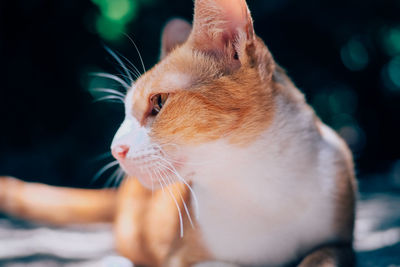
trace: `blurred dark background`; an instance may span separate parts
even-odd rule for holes
[[[117,64],[104,48],[104,44],[129,59],[140,69],[140,61],[135,48],[125,33],[135,41],[142,55],[146,68],[150,68],[158,61],[161,29],[169,18],[177,16],[192,20],[193,2],[188,0],[15,0],[0,2],[0,174],[12,175],[31,181],[37,181],[57,185],[80,187],[101,187],[112,172],[108,172],[95,183],[90,182],[96,172],[112,158],[103,155],[108,151],[113,136],[123,118],[123,105],[115,103],[93,103],[93,99],[88,90],[90,82],[89,72],[102,71],[117,74],[121,72]],[[400,184],[400,0],[247,0],[254,18],[256,31],[264,40],[277,60],[286,70],[325,122],[330,125],[344,137],[354,152],[358,176],[366,180],[371,174],[382,173],[382,178],[394,188]],[[117,84],[103,79],[107,86],[119,89]]]

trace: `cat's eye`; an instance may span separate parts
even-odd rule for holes
[[[150,100],[152,105],[152,110],[151,114],[153,115],[157,115],[161,110],[165,104],[166,100],[167,101],[169,94],[165,93],[161,93],[159,94],[153,95]]]

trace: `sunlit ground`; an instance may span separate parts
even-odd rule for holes
[[[116,256],[113,246],[111,227],[107,225],[103,225],[56,228],[46,226],[36,225],[22,221],[4,217],[0,217],[0,266],[10,267],[25,266],[31,267],[38,266],[96,267],[128,267],[132,265],[124,259]],[[371,178],[364,178],[360,184],[360,194],[357,213],[357,225],[355,233],[355,246],[357,253],[359,267],[383,267],[388,266],[393,267],[400,266],[400,194],[396,187],[393,177],[376,176]]]

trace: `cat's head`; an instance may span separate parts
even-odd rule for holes
[[[125,101],[126,115],[125,120],[115,136],[112,146],[113,154],[128,175],[135,176],[147,187],[158,187],[162,182],[158,178],[164,175],[166,184],[179,178],[177,174],[191,158],[190,148],[222,141],[236,147],[249,145],[262,132],[267,128],[274,114],[274,89],[272,76],[276,68],[272,57],[266,46],[254,33],[253,22],[245,0],[196,0],[193,26],[181,20],[173,20],[164,28],[161,61],[149,71],[139,78],[128,93]],[[209,151],[211,159],[218,156],[218,151]]]

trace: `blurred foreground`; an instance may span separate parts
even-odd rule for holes
[[[115,257],[111,225],[78,226],[59,228],[35,224],[7,217],[1,215],[0,220],[0,266],[9,267],[25,266],[29,267],[38,266],[95,267],[131,267],[123,258]],[[383,267],[388,266],[393,267],[400,266],[400,192],[391,185],[389,177],[375,175],[371,177],[366,177],[360,181],[360,195],[358,205],[355,238],[355,247],[357,251],[358,267]]]

